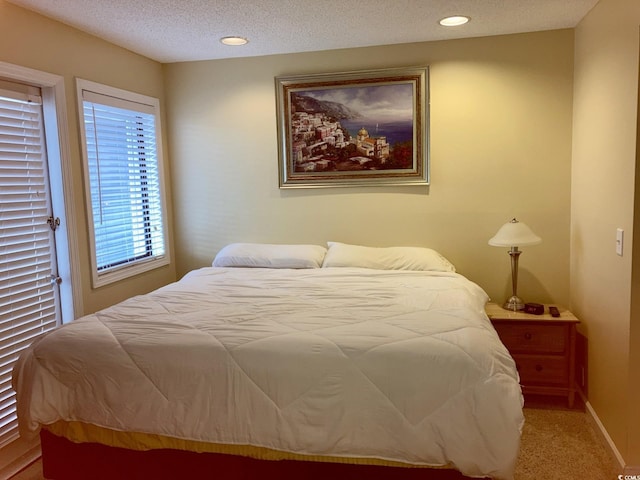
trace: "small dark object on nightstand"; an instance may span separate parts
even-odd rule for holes
[[[560,317],[560,313],[557,307],[553,306],[549,306],[549,313],[550,313],[552,317]]]
[[[538,315],[542,315],[544,312],[544,305],[536,303],[526,303],[525,306],[524,310],[526,313]]]

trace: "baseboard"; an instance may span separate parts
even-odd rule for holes
[[[595,431],[600,436],[602,441],[608,448],[616,464],[616,467],[625,474],[632,475],[635,473],[631,472],[627,472],[627,468],[637,468],[635,467],[627,467],[623,458],[595,411],[589,401],[579,392],[584,401],[587,417],[592,423]]]

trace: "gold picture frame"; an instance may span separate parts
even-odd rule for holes
[[[388,69],[306,75],[292,75],[275,77],[276,88],[279,162],[279,188],[308,188],[350,186],[429,185],[429,106],[428,67],[407,67]]]

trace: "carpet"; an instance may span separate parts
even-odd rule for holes
[[[524,408],[525,422],[521,442],[521,448],[516,467],[515,480],[616,480],[621,473],[609,451],[593,428],[585,412],[578,410],[538,408]]]

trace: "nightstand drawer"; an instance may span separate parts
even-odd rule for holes
[[[513,355],[520,377],[521,384],[526,385],[568,386],[568,363],[564,357],[545,357]]]
[[[548,353],[563,354],[566,350],[568,342],[568,329],[563,325],[547,325],[520,323],[517,324],[511,323],[500,324],[494,325],[503,343],[511,353]]]

